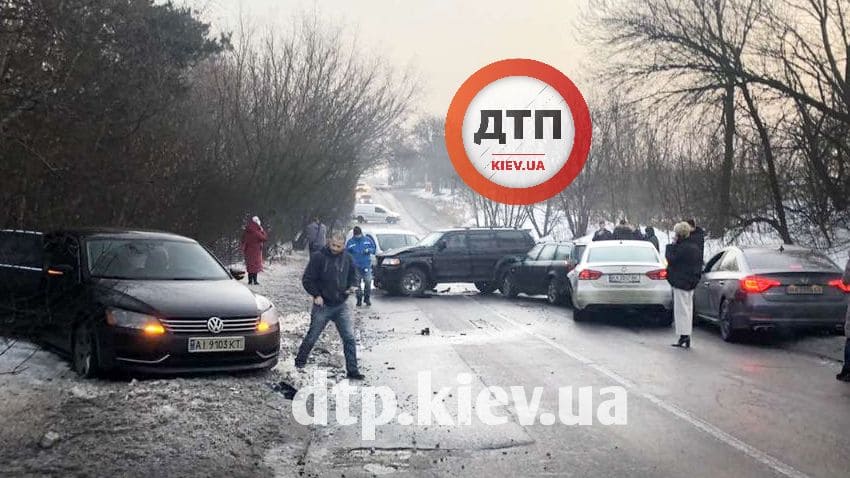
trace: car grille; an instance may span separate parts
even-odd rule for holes
[[[178,334],[199,334],[197,333],[212,334],[206,325],[209,318],[172,318],[170,319],[160,319],[160,321],[167,331]],[[221,318],[223,323],[223,329],[216,335],[237,332],[251,332],[256,330],[259,317],[244,317],[242,318]]]

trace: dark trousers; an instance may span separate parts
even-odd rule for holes
[[[849,373],[850,373],[850,338],[846,339],[844,354],[844,360],[843,371]],[[845,333],[850,333],[849,331]]]
[[[258,274],[256,273],[248,273],[248,284],[258,284],[257,279]]]
[[[341,304],[334,306],[325,305],[320,307],[314,304],[311,313],[311,320],[309,329],[300,346],[295,361],[296,366],[304,366],[311,351],[329,321],[334,322],[342,340],[347,373],[358,373],[358,369],[356,353],[356,343],[349,310],[345,302]]]

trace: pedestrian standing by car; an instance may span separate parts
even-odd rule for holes
[[[606,222],[601,220],[598,224],[599,228],[594,234],[592,240],[594,241],[609,240],[613,238],[611,233],[606,227]]]
[[[665,256],[668,263],[667,270],[667,279],[673,290],[673,299],[675,326],[679,339],[673,346],[689,348],[693,325],[693,295],[701,276],[702,261],[696,243],[688,239],[692,229],[687,222],[681,222],[674,225],[675,242],[666,246]]]
[[[644,240],[651,242],[657,251],[659,250],[659,242],[657,237],[655,234],[654,228],[648,225],[645,229]]]
[[[352,236],[347,242],[346,246],[347,252],[352,255],[355,266],[357,290],[356,293],[356,306],[360,306],[365,303],[366,306],[371,306],[370,298],[372,277],[372,269],[371,256],[375,254],[376,250],[376,246],[372,238],[363,234],[362,230],[359,226],[355,226],[352,232]]]
[[[309,329],[300,346],[295,361],[296,368],[303,368],[312,349],[325,328],[328,322],[334,322],[342,340],[348,379],[364,379],[363,375],[359,372],[356,354],[356,345],[351,317],[346,301],[349,295],[355,291],[356,272],[352,256],[345,251],[345,238],[339,234],[334,234],[324,248],[312,255],[302,277],[302,286],[311,295],[313,302]]]
[[[615,228],[612,235],[614,240],[634,240],[636,237],[634,228],[630,225],[626,219],[621,219],[619,223]]]
[[[264,244],[267,240],[267,235],[261,224],[259,217],[253,216],[247,223],[243,233],[241,244],[247,272],[248,274],[248,284],[258,285],[257,277],[259,272],[263,272],[263,248]]]
[[[844,354],[844,362],[842,370],[836,377],[839,381],[850,382],[850,305],[845,315],[844,331],[846,340]],[[848,251],[848,261],[847,261],[842,279],[843,285],[850,285],[850,251]]]
[[[306,230],[306,237],[309,254],[312,256],[315,253],[321,250],[326,246],[327,240],[327,228],[320,220],[320,216],[315,216],[313,222],[307,225]]]
[[[695,220],[692,218],[685,221],[688,223],[692,230],[688,240],[692,241],[697,245],[699,252],[700,260],[704,261],[705,232],[704,229],[696,225]]]

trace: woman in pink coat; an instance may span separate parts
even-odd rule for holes
[[[267,239],[267,234],[263,229],[259,218],[255,215],[248,222],[245,228],[242,239],[242,250],[244,255],[246,268],[248,275],[248,284],[258,284],[257,279],[257,274],[263,270],[263,247],[264,243]]]

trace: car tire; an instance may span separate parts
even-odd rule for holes
[[[559,292],[557,280],[556,278],[551,278],[547,287],[547,300],[549,304],[556,305],[562,305],[564,302],[564,295]]]
[[[590,320],[590,312],[585,309],[574,309],[572,314],[574,322],[584,322]]]
[[[475,281],[474,284],[481,294],[489,294],[495,291],[496,287],[493,281]]]
[[[75,328],[73,334],[72,365],[74,370],[80,378],[88,379],[96,377],[98,373],[97,346],[96,334],[92,327],[90,322],[83,322]]]
[[[361,224],[366,222],[365,218],[362,216],[358,216],[356,219],[358,223],[362,223]]]
[[[430,282],[425,271],[419,267],[408,267],[403,273],[399,281],[399,285],[398,287],[402,294],[412,296],[422,295]]]
[[[514,276],[513,272],[509,271],[504,274],[500,288],[502,295],[508,298],[515,298],[518,294],[518,292],[514,282]]]
[[[745,331],[737,330],[732,327],[731,318],[729,315],[729,301],[724,300],[721,302],[718,320],[721,337],[724,341],[733,343],[741,341],[744,337]]]

